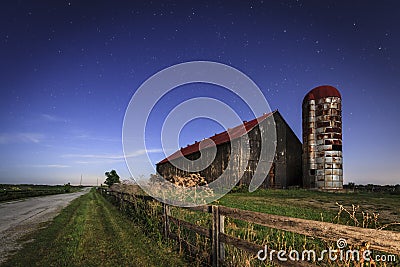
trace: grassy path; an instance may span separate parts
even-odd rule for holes
[[[117,209],[93,190],[87,194],[75,200],[57,216],[49,226],[35,233],[33,237],[34,241],[26,244],[26,246],[1,266],[184,266],[188,265],[176,253],[171,251],[168,247],[146,237],[140,227],[134,224],[120,213]]]

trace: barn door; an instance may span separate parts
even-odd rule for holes
[[[268,187],[270,188],[274,188],[276,184],[275,183],[275,163],[272,163],[268,176]]]

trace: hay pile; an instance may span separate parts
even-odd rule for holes
[[[189,174],[189,176],[182,177],[180,176],[175,175],[166,179],[175,185],[183,187],[189,187],[202,186],[207,185],[207,182],[204,177],[200,176],[200,174]]]
[[[149,180],[148,186],[146,192],[151,195],[166,200],[169,204],[174,203],[171,205],[183,205],[185,206],[202,205],[213,202],[214,191],[208,186],[206,179],[198,174],[190,174],[184,177],[176,175],[172,175],[164,179],[157,174],[151,176]]]

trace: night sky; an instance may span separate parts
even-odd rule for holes
[[[400,3],[396,1],[228,1],[127,1],[127,3],[94,1],[8,1],[3,4],[0,13],[0,75],[1,87],[0,124],[0,183],[38,183],[57,184],[69,182],[78,184],[82,173],[84,185],[104,182],[104,172],[115,168],[123,180],[133,176],[147,175],[155,171],[141,168],[139,151],[137,168],[130,175],[124,160],[121,141],[123,119],[128,103],[139,86],[153,74],[174,64],[196,60],[216,61],[235,67],[249,76],[262,90],[272,109],[278,109],[301,140],[301,104],[305,93],[319,85],[328,84],[339,88],[343,99],[343,132],[344,182],[387,184],[400,183],[398,170],[400,145],[398,139],[400,110],[399,106],[400,92]],[[223,101],[236,110],[244,120],[252,119],[243,104],[225,90],[204,84],[192,84],[178,88],[166,96],[153,115],[154,148],[152,156],[155,162],[164,158],[164,154],[158,152],[157,130],[168,111],[183,101],[194,97],[207,96]],[[203,118],[186,124],[179,137],[180,147],[225,130],[217,123]],[[176,147],[168,149],[167,154],[173,152]]]

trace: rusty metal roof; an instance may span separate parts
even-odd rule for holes
[[[303,104],[304,102],[304,101],[313,100],[319,99],[327,97],[341,97],[341,95],[339,91],[334,87],[329,85],[321,85],[323,86],[319,86],[313,89],[304,97]]]
[[[250,121],[246,121],[242,124],[228,130],[220,133],[206,139],[211,139],[213,142],[207,142],[205,146],[201,147],[204,148],[214,146],[214,141],[215,145],[223,144],[231,141],[242,136],[250,131],[260,123],[277,111],[275,111],[268,113]],[[177,151],[168,157],[157,163],[157,164],[162,164],[167,162],[181,157],[181,152],[185,156],[192,154],[199,151],[199,146],[200,142],[195,142],[195,143],[181,149]]]

